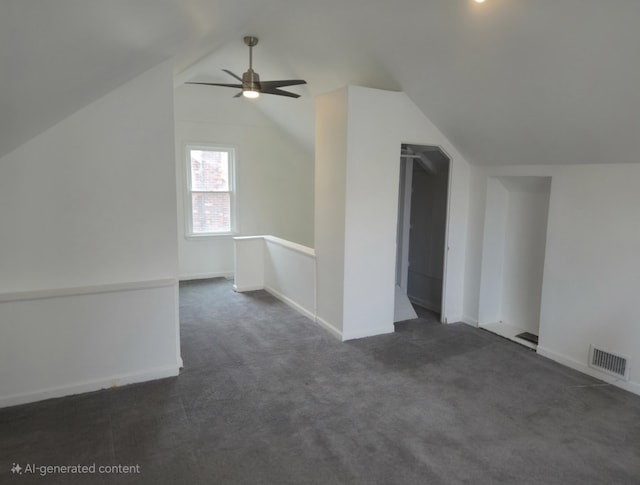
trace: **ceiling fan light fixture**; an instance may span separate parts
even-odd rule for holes
[[[242,91],[242,95],[247,98],[253,99],[258,98],[260,94],[259,91],[254,90],[250,89],[246,89]]]
[[[258,74],[254,72],[251,66],[243,75],[242,78],[242,93],[244,97],[254,99],[259,97],[260,93],[260,79]]]

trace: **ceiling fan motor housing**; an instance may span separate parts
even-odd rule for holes
[[[242,79],[243,90],[260,91],[261,88],[260,83],[260,79],[258,74],[251,68],[244,73],[243,72]]]

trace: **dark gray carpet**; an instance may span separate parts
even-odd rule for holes
[[[439,325],[428,312],[420,311],[421,319],[398,324],[395,334],[342,343],[264,292],[236,294],[225,279],[181,285],[181,333],[185,368],[180,377],[0,410],[0,483],[287,484],[547,484],[640,484],[640,398],[558,365],[518,345],[463,324]],[[13,462],[44,464],[140,464],[140,475],[66,475],[62,476],[10,475]]]

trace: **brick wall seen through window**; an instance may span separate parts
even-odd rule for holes
[[[190,231],[192,235],[221,234],[232,232],[232,225],[233,153],[232,149],[224,148],[220,149],[190,148],[188,152],[189,158],[190,199],[191,224]]]

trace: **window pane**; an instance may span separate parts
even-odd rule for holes
[[[229,191],[229,153],[226,151],[204,150],[190,150],[191,164],[191,187],[193,191]]]
[[[230,193],[192,193],[192,228],[194,234],[204,233],[231,232],[230,197]]]

